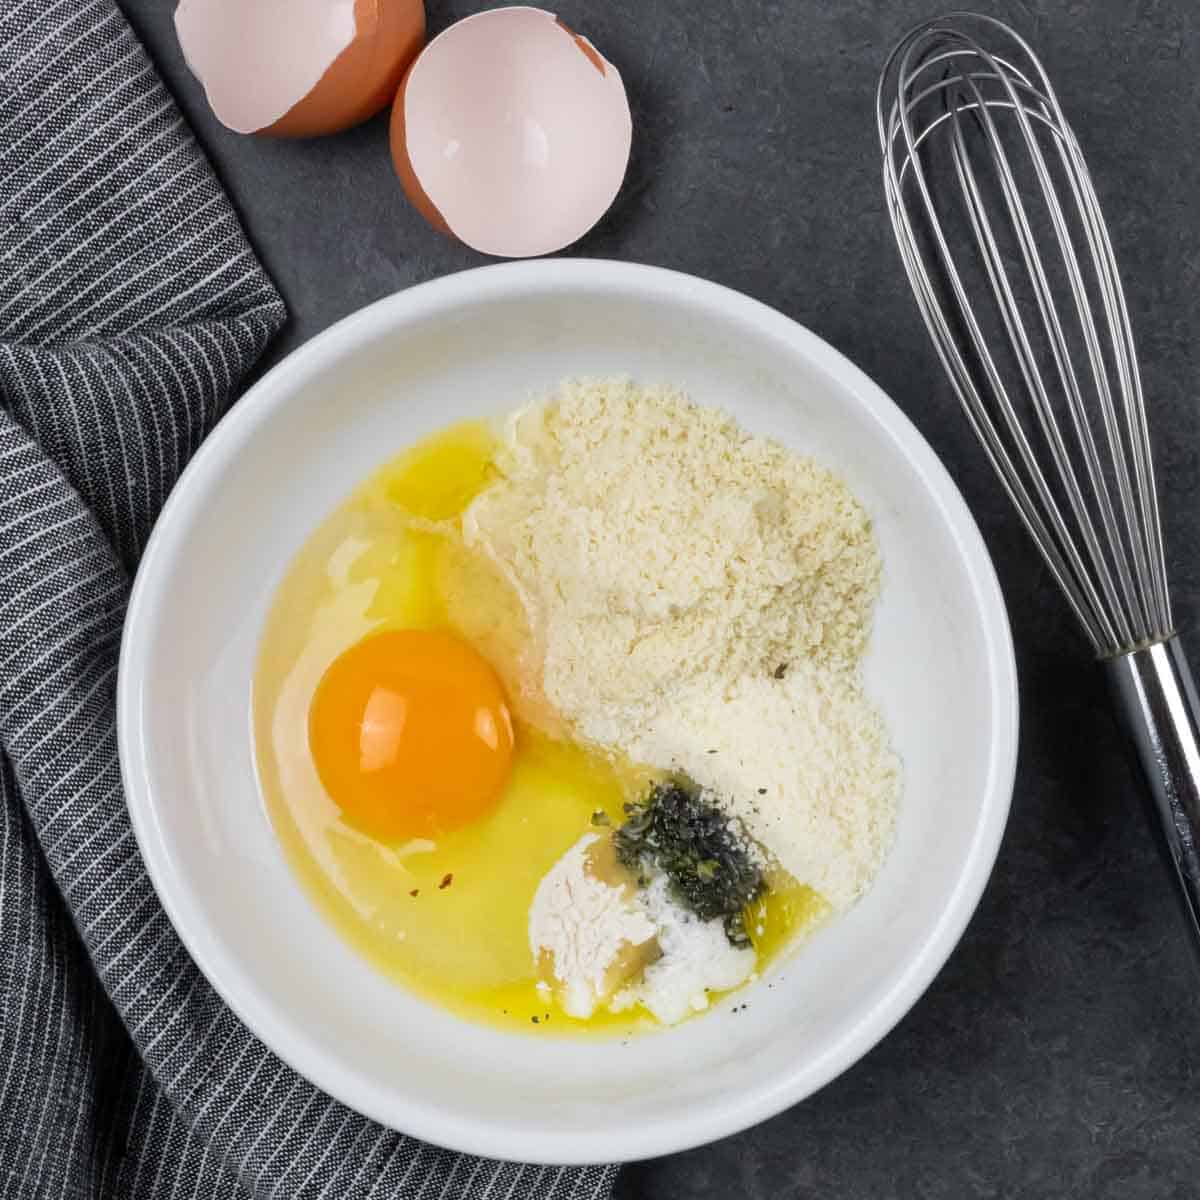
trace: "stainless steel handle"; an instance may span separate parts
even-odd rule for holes
[[[1155,825],[1163,851],[1178,880],[1180,896],[1196,949],[1200,951],[1200,700],[1186,657],[1176,636],[1165,641],[1106,661],[1112,688],[1133,739],[1149,786]]]

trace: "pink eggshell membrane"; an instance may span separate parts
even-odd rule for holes
[[[428,45],[413,65],[400,96],[407,159],[422,193],[453,234],[472,248],[497,257],[529,257],[555,252],[578,240],[606,213],[621,187],[630,154],[633,122],[620,73],[588,43],[563,25],[554,14],[530,6],[489,10],[453,25]]]
[[[175,14],[175,24],[188,67],[203,82],[211,108],[224,125],[240,133],[254,133],[276,122],[317,85],[327,69],[356,36],[355,0],[181,0]]]

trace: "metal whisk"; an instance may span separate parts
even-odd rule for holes
[[[916,28],[897,46],[884,69],[876,100],[886,199],[901,256],[928,332],[975,433],[1095,651],[1103,659],[1144,769],[1163,846],[1179,882],[1192,935],[1200,948],[1200,701],[1174,630],[1145,404],[1129,318],[1111,243],[1085,162],[1044,69],[1027,43],[1000,20],[957,12]]]

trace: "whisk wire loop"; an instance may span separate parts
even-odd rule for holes
[[[1050,391],[1039,370],[1032,339],[1023,319],[1022,308],[1004,264],[978,180],[969,158],[957,103],[951,110],[954,115],[952,148],[955,171],[966,197],[969,220],[1000,306],[1001,317],[1017,356],[1027,392],[1031,396],[1038,423],[1052,455],[1109,612],[1116,614],[1119,638],[1126,641],[1131,637],[1110,571],[1067,446]],[[1027,264],[1037,311],[1056,372],[1059,392],[1064,396],[1090,482],[1098,501],[1099,515],[1114,552],[1126,605],[1134,603],[1132,578],[1115,529],[1115,517],[1063,327],[1030,220],[993,116],[977,87],[971,83],[974,116],[983,123],[999,177],[1004,203]],[[1015,104],[1012,110],[1025,130],[1042,196],[1048,199],[1054,232],[1069,276],[1104,409],[1107,381],[1098,361],[1098,339],[1074,247],[1062,213],[1054,202],[1048,168],[1023,107],[1015,101],[1015,91],[1007,89]]]
[[[1200,956],[1200,692],[1173,627],[1146,406],[1128,310],[1109,234],[1083,155],[1041,64],[1025,42],[996,18],[958,13],[915,29],[893,52],[879,84],[877,112],[886,202],[903,263],[932,342],[974,432],[1085,633],[1099,655],[1147,780],[1152,824],[1174,878],[1193,947]]]
[[[904,265],[933,344],[985,452],[1097,654],[1110,656],[1161,640],[1173,631],[1152,453],[1136,351],[1112,245],[1082,153],[1044,70],[1025,41],[993,17],[953,14],[915,29],[894,51],[881,79],[876,106],[887,206]],[[1003,44],[999,52],[983,47],[984,34]]]

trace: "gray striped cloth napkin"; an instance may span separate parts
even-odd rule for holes
[[[613,1168],[556,1169],[489,1162],[444,1152],[381,1128],[330,1100],[274,1058],[226,1008],[191,963],[156,900],[132,837],[118,774],[113,705],[117,653],[129,580],[161,504],[182,468],[286,315],[281,300],[256,261],[219,185],[113,0],[4,0],[0,5],[0,747],[0,1194],[7,1200],[222,1200],[227,1197],[572,1200],[609,1194]]]

